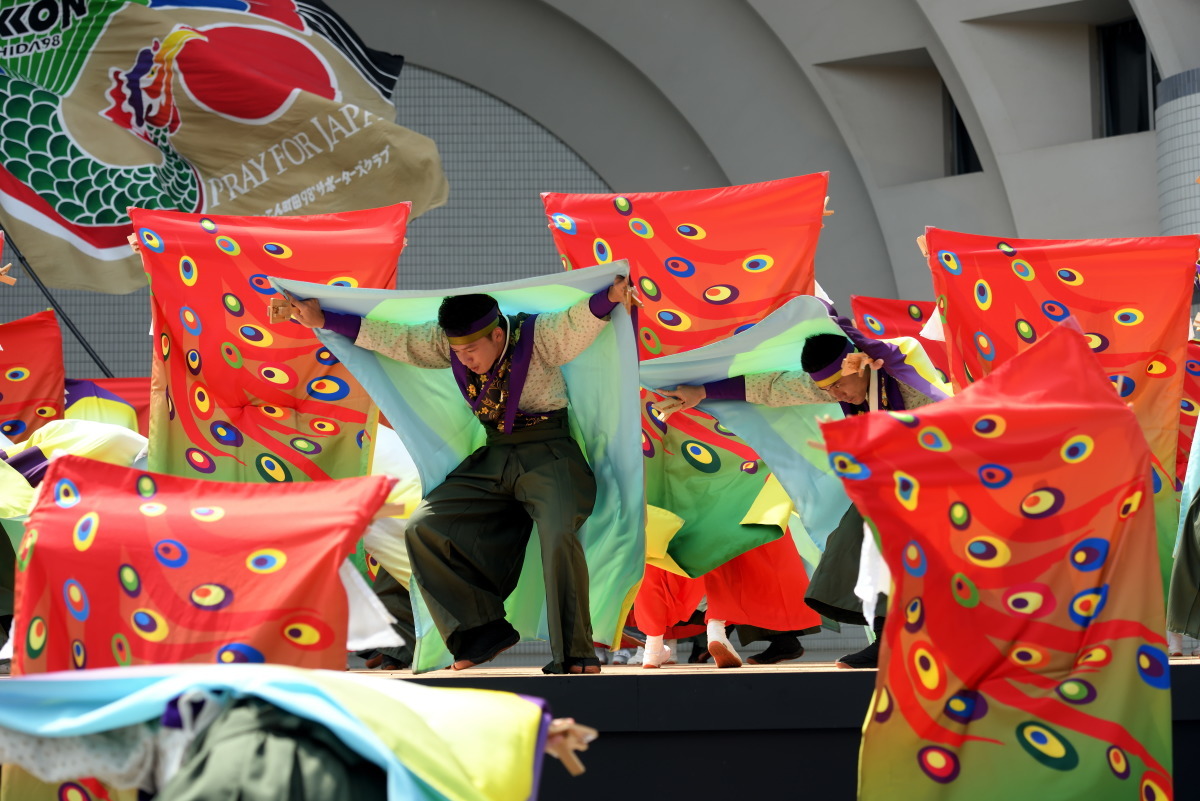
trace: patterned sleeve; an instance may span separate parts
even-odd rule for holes
[[[387,357],[423,368],[448,368],[450,364],[450,348],[446,336],[436,322],[412,325],[405,325],[370,319],[363,319],[355,344],[361,347],[375,351]]]
[[[830,403],[835,401],[830,395],[816,386],[811,377],[805,371],[786,371],[745,375],[745,393],[746,401],[772,407],[788,406],[809,403]]]
[[[907,410],[918,408],[935,402],[934,399],[924,394],[901,381],[897,381],[902,396]]]
[[[592,343],[608,321],[595,315],[591,304],[592,300],[589,296],[563,311],[537,315],[534,330],[534,351],[538,357],[549,364],[557,366],[565,364],[578,356]]]

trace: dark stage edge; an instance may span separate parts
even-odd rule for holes
[[[721,670],[708,666],[688,665],[657,670],[607,665],[599,676],[545,676],[535,668],[477,668],[456,673],[441,671],[414,676],[406,670],[389,674],[432,686],[490,689],[546,698],[555,716],[569,716],[600,731],[600,737],[581,757],[588,772],[574,779],[552,757],[545,760],[540,797],[544,801],[600,801],[745,798],[853,801],[856,796],[858,746],[877,672],[835,669],[832,664],[811,662]],[[1200,750],[1200,657],[1171,661],[1175,766],[1185,771]]]

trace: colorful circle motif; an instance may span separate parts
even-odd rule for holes
[[[661,341],[656,332],[648,327],[643,327],[639,329],[639,340],[644,348],[648,353],[656,355],[661,352],[662,348]]]
[[[629,227],[631,232],[640,237],[646,239],[653,238],[654,234],[653,228],[646,220],[638,218],[633,218],[629,220]]]
[[[1167,788],[1171,787],[1172,782],[1170,778],[1148,772],[1141,777],[1139,789],[1139,800],[1144,801],[1171,801],[1171,795]]]
[[[38,416],[44,418],[50,418],[55,416],[58,414],[58,410],[53,406],[38,406],[35,411]]]
[[[992,304],[993,298],[990,286],[987,281],[983,279],[978,279],[974,286],[974,297],[978,307],[982,310],[989,310]]]
[[[215,222],[209,218],[205,217],[199,220],[198,223],[203,230],[208,233],[213,234],[217,233],[219,229]]]
[[[76,579],[67,579],[63,585],[63,597],[68,613],[76,620],[81,622],[86,621],[90,613],[90,602],[82,585]]]
[[[246,565],[252,572],[260,574],[267,574],[276,572],[286,566],[287,556],[282,550],[267,548],[254,551],[246,558]]]
[[[165,251],[165,243],[157,233],[151,229],[143,227],[137,230],[137,235],[142,246],[155,253],[161,253]]]
[[[1075,705],[1087,704],[1095,700],[1097,696],[1097,691],[1091,683],[1082,679],[1069,679],[1060,683],[1055,689],[1057,694],[1066,702]]]
[[[99,514],[93,511],[82,516],[74,526],[72,540],[75,547],[78,551],[86,551],[94,543],[99,525]]]
[[[671,330],[682,331],[690,329],[692,325],[692,320],[687,314],[681,311],[672,309],[664,309],[657,312],[656,316],[659,323],[665,328]]]
[[[58,507],[65,509],[75,507],[80,501],[80,497],[78,489],[75,483],[69,479],[62,478],[55,482],[53,493],[54,501]]]
[[[643,456],[646,458],[652,458],[656,452],[653,444],[653,440],[648,436],[645,430],[641,430],[641,440]]]
[[[71,642],[71,651],[72,665],[74,669],[85,669],[87,662],[86,648],[81,640],[76,639]]]
[[[37,616],[32,619],[27,628],[25,645],[27,658],[34,659],[39,657],[45,649],[48,638],[48,628],[44,618]]]
[[[337,276],[327,280],[326,285],[338,287],[359,288],[359,281],[354,276]]]
[[[1085,333],[1084,336],[1091,350],[1096,353],[1103,352],[1108,348],[1110,343],[1108,338],[1101,334],[1097,333]]]
[[[322,451],[322,447],[316,442],[310,439],[300,437],[296,437],[291,439],[289,443],[292,448],[306,455],[314,455],[318,454]]]
[[[753,322],[747,322],[736,327],[732,332],[732,334],[738,334],[748,330],[753,327],[754,327],[755,323]]]
[[[612,261],[613,256],[609,245],[603,238],[596,238],[593,243],[593,254],[597,264],[604,264]]]
[[[217,583],[206,583],[198,586],[191,591],[189,598],[193,606],[199,609],[207,611],[217,611],[232,605],[234,598],[234,594],[231,588],[225,585]]]
[[[1089,572],[1099,569],[1105,564],[1109,551],[1109,542],[1102,538],[1092,538],[1083,539],[1073,547],[1069,556],[1069,561],[1072,567],[1082,572]]]
[[[200,522],[215,522],[220,520],[225,516],[225,512],[224,508],[215,506],[202,506],[191,508],[190,513],[191,517]]]
[[[326,347],[322,346],[315,351],[314,357],[317,362],[324,365],[331,365],[339,363],[339,359]]]
[[[258,473],[265,481],[278,483],[289,482],[294,480],[287,465],[272,454],[264,453],[258,456],[255,461],[255,466]]]
[[[966,544],[965,553],[968,560],[981,567],[992,568],[1001,567],[1011,561],[1012,554],[1011,550],[1003,540],[989,535],[982,535],[971,540]]]
[[[1022,259],[1014,259],[1011,263],[1012,271],[1021,279],[1027,281],[1032,281],[1035,277],[1035,273],[1034,269],[1030,263]]]
[[[185,355],[185,359],[188,371],[193,375],[198,375],[202,368],[202,358],[198,350],[194,349],[189,349]]]
[[[189,257],[185,255],[180,259],[179,266],[179,271],[180,277],[185,286],[192,287],[198,282],[198,269],[196,263]]]
[[[20,382],[25,380],[31,375],[31,371],[27,368],[23,367],[15,367],[7,369],[4,375],[6,379],[13,382]]]
[[[1027,343],[1034,343],[1037,339],[1037,332],[1029,321],[1019,317],[1015,322],[1015,328],[1018,338]]]
[[[239,255],[242,252],[238,242],[227,236],[222,235],[215,238],[214,243],[218,249],[227,254],[233,256]]]
[[[320,650],[329,646],[335,637],[332,628],[318,617],[307,615],[293,618],[282,624],[280,631],[283,638],[292,644],[304,650]]]
[[[986,438],[995,438],[1003,435],[1006,430],[1006,421],[1003,417],[993,414],[988,414],[980,417],[973,423],[973,431],[979,436]]]
[[[764,254],[756,254],[745,259],[742,264],[742,268],[746,271],[752,273],[760,273],[770,269],[774,265],[774,260],[771,256]]]
[[[656,301],[660,299],[662,294],[657,284],[651,279],[647,277],[643,277],[638,280],[638,287],[645,298]]]
[[[1075,748],[1059,733],[1045,724],[1038,722],[1027,722],[1019,725],[1016,730],[1017,741],[1037,762],[1056,770],[1065,771],[1073,769],[1078,765],[1079,758]]]
[[[266,382],[279,386],[286,387],[290,387],[294,386],[297,380],[296,374],[287,366],[281,363],[264,363],[259,367],[258,374]]]
[[[227,447],[240,447],[244,442],[244,437],[240,430],[227,421],[215,421],[210,426],[210,432],[213,437],[218,443]]]
[[[1063,493],[1055,488],[1045,488],[1031,492],[1021,500],[1020,508],[1021,514],[1030,519],[1041,519],[1055,514],[1063,507],[1065,500]]]
[[[996,355],[995,347],[989,336],[984,331],[976,331],[973,336],[973,342],[980,357],[985,361],[990,362],[994,360]]]
[[[211,398],[205,386],[198,382],[192,387],[192,404],[197,417],[204,420],[211,416],[213,410]]]
[[[707,236],[707,232],[699,226],[687,223],[676,226],[675,230],[679,235],[689,239],[698,240],[703,239]]]
[[[928,566],[925,554],[920,544],[915,540],[910,540],[905,546],[902,552],[902,563],[905,571],[910,575],[918,578],[924,575]]]
[[[1009,588],[1002,597],[1002,606],[1011,613],[1026,618],[1041,618],[1053,612],[1057,605],[1056,599],[1051,588],[1043,583],[1030,582],[1015,585]]]
[[[686,462],[697,470],[706,473],[714,473],[720,471],[720,458],[715,450],[702,443],[695,440],[689,440],[682,443],[681,452]]]
[[[938,252],[936,257],[938,261],[947,271],[953,275],[960,275],[964,269],[956,253],[944,250]]]
[[[1056,322],[1066,319],[1070,314],[1070,310],[1063,304],[1053,300],[1048,300],[1041,303],[1041,308],[1044,315],[1049,319]]]
[[[22,538],[15,556],[17,569],[23,571],[27,568],[31,560],[38,537],[38,533],[36,529],[29,528]]]
[[[1119,518],[1124,519],[1128,518],[1140,508],[1143,495],[1142,491],[1135,491],[1124,499],[1118,509],[1118,514]]]
[[[950,697],[944,705],[944,711],[947,717],[956,722],[963,724],[983,718],[988,713],[988,704],[984,695],[974,690],[965,689],[957,692]]]
[[[169,634],[169,627],[164,617],[156,611],[146,608],[142,608],[133,611],[130,617],[130,621],[136,634],[151,642],[162,642]]]
[[[1067,268],[1056,270],[1056,277],[1065,284],[1072,286],[1076,286],[1080,285],[1084,282],[1084,278],[1078,271]]]
[[[237,332],[239,337],[249,344],[262,347],[268,347],[272,345],[274,341],[273,335],[268,331],[260,326],[251,324],[247,324],[239,327]]]
[[[1110,647],[1106,645],[1097,645],[1089,647],[1080,653],[1075,662],[1077,667],[1102,667],[1108,664],[1112,661],[1112,652]]]
[[[9,437],[13,438],[25,432],[27,425],[23,420],[11,419],[0,423],[0,432]]]
[[[939,452],[947,452],[951,450],[951,444],[942,430],[933,426],[927,426],[919,431],[917,437],[918,444],[923,448],[930,451]]]
[[[907,309],[908,314],[912,320],[920,322],[923,318],[924,314],[921,308],[915,304],[910,304]]]
[[[864,324],[869,331],[878,336],[885,333],[885,326],[882,322],[872,315],[868,314],[864,314],[862,319]]]
[[[673,256],[665,259],[664,264],[665,269],[671,274],[677,277],[690,277],[696,272],[696,268],[692,262],[682,257]]]
[[[736,301],[740,294],[738,289],[731,285],[714,285],[704,290],[703,297],[706,302],[717,305],[724,305]]]
[[[623,216],[628,216],[632,211],[632,203],[627,197],[621,196],[613,198],[613,204],[616,211]]]
[[[350,386],[346,381],[335,376],[323,376],[310,381],[306,388],[307,393],[312,397],[319,400],[330,401],[340,400],[350,395]]]
[[[1144,313],[1137,309],[1133,308],[1127,308],[1117,311],[1114,315],[1114,319],[1119,325],[1128,326],[1136,325],[1142,322],[1145,318]]]
[[[862,480],[868,478],[871,474],[870,469],[864,464],[858,461],[850,454],[843,452],[831,452],[829,456],[831,468],[839,477],[855,480]]]
[[[139,504],[139,510],[141,514],[147,517],[159,517],[167,511],[167,507],[164,503],[150,501]]]
[[[912,414],[907,412],[893,411],[888,411],[887,414],[900,423],[909,428],[914,428],[919,425],[919,418]]]
[[[1200,415],[1200,408],[1191,400],[1184,398],[1181,402],[1181,412],[1186,415],[1194,417]]]
[[[336,421],[323,418],[313,418],[309,424],[311,429],[318,434],[331,435],[336,434],[340,432],[340,426]],[[277,415],[268,415],[272,417]]]
[[[264,295],[273,295],[278,294],[276,289],[271,283],[269,277],[263,273],[250,275],[247,280],[251,288],[257,293]]]
[[[1065,462],[1074,464],[1082,461],[1088,458],[1092,453],[1094,449],[1094,442],[1092,438],[1086,435],[1077,435],[1067,440],[1060,450],[1060,455]]]
[[[757,461],[753,460],[744,460],[740,466],[740,471],[744,473],[751,474],[757,473],[759,466]]]
[[[1119,779],[1125,779],[1129,777],[1131,769],[1127,756],[1123,750],[1117,746],[1113,745],[1108,747],[1106,754],[1108,764],[1114,775]]]
[[[970,526],[972,518],[969,508],[964,502],[956,501],[950,505],[948,512],[949,521],[954,528],[961,531],[966,529]]]
[[[265,253],[275,258],[282,259],[290,258],[294,253],[291,248],[281,243],[270,242],[265,244],[261,247]]]
[[[118,666],[127,666],[131,664],[133,660],[133,656],[129,642],[126,636],[121,633],[115,633],[111,642],[111,648],[114,659]]]
[[[221,346],[221,353],[224,360],[229,366],[235,369],[240,369],[244,363],[244,359],[238,347],[231,342],[224,342]]]
[[[952,594],[958,604],[966,608],[973,608],[980,603],[980,594],[974,582],[964,573],[958,572],[951,579]]]
[[[1104,608],[1107,600],[1108,588],[1107,584],[1098,587],[1084,590],[1078,593],[1072,598],[1068,607],[1068,614],[1072,622],[1080,626],[1087,626]]]
[[[171,539],[162,539],[154,545],[154,554],[157,560],[167,568],[179,568],[187,563],[189,556],[187,549],[181,542]]]
[[[875,695],[873,714],[875,722],[880,723],[886,722],[891,716],[895,707],[891,694],[887,687],[883,686],[878,689]]]
[[[159,342],[159,348],[161,357],[164,362],[168,359],[171,349],[171,341],[167,333],[160,333]]]
[[[919,483],[916,478],[902,471],[894,471],[895,494],[898,501],[904,508],[910,511],[914,511],[918,505]]]
[[[947,677],[939,660],[935,657],[932,645],[924,641],[919,641],[914,643],[909,653],[909,663],[915,670],[915,675],[917,680],[914,684],[915,689],[927,698],[935,699],[941,697],[945,689]]]
[[[1013,475],[1012,471],[1008,468],[1002,465],[996,464],[984,464],[978,470],[978,475],[981,482],[984,486],[990,489],[997,489],[1002,488],[1011,482]]]
[[[1016,255],[1018,251],[1008,243],[1002,241],[997,243],[996,247],[1006,256],[1011,257]]]
[[[1136,383],[1131,377],[1123,375],[1112,375],[1108,377],[1113,384],[1116,391],[1120,397],[1128,397],[1136,390]]]
[[[648,416],[653,425],[658,428],[660,432],[664,433],[668,430],[668,426],[661,412],[653,406],[653,401],[645,403],[645,409]]]
[[[578,231],[578,227],[576,221],[568,215],[560,213],[555,213],[550,215],[550,219],[553,226],[558,230],[569,235],[575,235]]]
[[[222,664],[245,663],[265,663],[265,656],[258,650],[248,645],[240,643],[230,643],[219,649],[216,655],[216,661]]]
[[[912,599],[905,605],[904,617],[905,615],[904,626],[909,633],[914,633],[918,631],[923,627],[925,615],[923,601],[919,596]]]
[[[927,776],[934,781],[941,784],[948,784],[958,777],[960,770],[959,758],[950,750],[940,746],[925,746],[918,751],[917,758],[918,765]]]
[[[179,315],[182,325],[187,332],[193,335],[200,335],[202,331],[202,325],[199,317],[193,309],[186,306],[180,308]]]
[[[1170,685],[1170,669],[1168,656],[1162,649],[1149,645],[1141,645],[1136,652],[1136,659],[1137,667],[1140,678],[1153,688],[1160,689],[1168,689]]]
[[[1146,374],[1153,377],[1162,378],[1172,377],[1176,371],[1176,365],[1166,354],[1159,352],[1153,358],[1147,362],[1145,370]]]
[[[118,570],[118,579],[123,591],[131,598],[139,597],[142,587],[141,579],[136,569],[131,564],[122,564]]]

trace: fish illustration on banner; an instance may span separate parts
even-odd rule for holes
[[[13,673],[18,674],[138,664],[268,662],[334,670],[344,670],[349,602],[337,571],[390,491],[392,480],[383,476],[268,487],[256,484],[204,482],[116,466],[68,454],[53,461],[43,481],[45,489],[30,516],[17,556]]]
[[[851,310],[856,327],[868,336],[877,339],[889,339],[905,336],[916,338],[940,373],[942,382],[949,383],[949,374],[945,343],[921,336],[921,331],[935,313],[936,305],[933,301],[914,301],[856,295],[850,295]]]
[[[6,4],[5,24],[0,27],[0,104],[6,124],[0,130],[0,220],[47,285],[122,294],[140,288],[144,277],[127,247],[129,207],[213,214],[269,216],[324,213],[410,202],[414,217],[445,202],[448,189],[434,142],[396,124],[391,98],[403,59],[371,49],[321,0],[255,0],[248,2],[217,0],[63,0],[56,2]]]
[[[794,297],[815,292],[814,259],[827,196],[828,172],[753,184],[689,191],[578,195],[543,192],[542,198],[553,238],[565,270],[628,258],[631,276],[645,306],[636,315],[639,360],[645,361],[723,340],[750,327]],[[678,515],[684,521],[666,545],[674,567],[691,578],[703,574],[743,552],[783,536],[779,526],[764,520],[759,525],[745,518],[766,486],[767,472],[755,451],[709,415],[695,410],[674,413],[668,424],[653,406],[657,396],[642,392],[642,450],[646,460],[647,503]]]
[[[65,373],[61,332],[55,312],[48,310],[0,325],[0,433],[15,443],[22,442],[47,422],[63,419]]]
[[[1037,340],[1060,321],[1074,317],[1121,399],[1133,408],[1152,451],[1154,480],[1152,488],[1164,585],[1170,574],[1179,510],[1176,470],[1180,411],[1186,363],[1191,291],[1200,243],[1199,235],[1100,240],[1018,240],[927,229],[925,239],[936,299],[943,321],[952,383],[957,390],[990,373]]]
[[[1171,691],[1163,603],[1153,536],[1151,457],[1137,419],[1115,392],[1084,336],[1065,325],[1040,329],[1037,343],[947,400],[907,413],[876,413],[828,423],[823,428],[830,462],[875,535],[893,580],[874,695],[864,727],[859,770],[859,801],[905,798],[999,801],[1021,798],[1131,798],[1166,801],[1173,799]]]
[[[377,409],[331,351],[313,339],[310,331],[293,322],[271,324],[268,311],[270,298],[282,298],[266,277],[272,275],[337,286],[391,288],[395,284],[397,261],[403,247],[408,203],[378,209],[301,217],[227,217],[132,209],[130,213],[151,286],[154,351],[152,360],[149,467],[154,471],[196,478],[275,483],[356,476],[368,473]]]

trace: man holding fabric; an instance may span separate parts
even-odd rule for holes
[[[895,411],[911,410],[949,396],[945,388],[920,375],[912,366],[912,351],[919,351],[919,357],[928,360],[917,341],[906,339],[906,347],[865,337],[846,318],[838,317],[831,307],[831,315],[846,335],[820,333],[805,340],[801,351],[801,370],[737,376],[701,385],[682,385],[661,394],[678,398],[689,409],[704,400],[740,400],[774,407],[838,401],[847,416],[876,410]],[[863,538],[863,518],[852,505],[829,536],[804,601],[821,614],[840,623],[867,625],[861,602],[855,595]],[[878,644],[885,617],[877,616],[872,620],[876,640],[859,652],[841,657],[836,664],[844,668],[876,668],[878,660]],[[881,595],[877,609],[886,611],[886,597]]]
[[[492,296],[475,293],[444,298],[435,323],[403,325],[321,310],[318,301],[290,298],[296,320],[307,327],[329,329],[387,357],[423,368],[450,368],[467,403],[487,432],[487,441],[430,491],[409,520],[406,539],[415,579],[458,671],[487,662],[519,642],[519,634],[505,618],[503,602],[517,585],[531,528],[536,522],[540,542],[553,661],[543,669],[549,673],[599,673],[593,645],[588,600],[588,570],[577,532],[591,513],[595,501],[596,481],[568,426],[567,387],[560,367],[582,353],[603,329],[615,305],[634,303],[628,279],[618,275],[611,286],[563,311],[545,314],[505,316]]]

